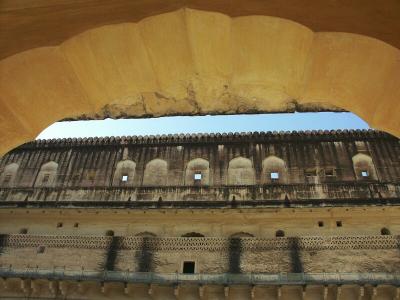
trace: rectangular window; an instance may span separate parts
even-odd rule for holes
[[[309,169],[305,170],[305,176],[308,177],[313,177],[317,176],[317,174],[316,169]]]
[[[334,169],[325,169],[325,176],[330,177],[334,176]]]
[[[197,181],[202,179],[202,174],[198,172],[199,173],[195,173],[194,176],[194,180]]]
[[[128,180],[128,175],[123,175],[121,179],[122,182],[127,182]]]
[[[6,174],[8,175],[5,175],[3,182],[4,185],[6,185],[10,183],[12,175],[10,174]]]
[[[324,222],[323,221],[319,221],[318,224],[319,227],[323,227],[324,226]]]
[[[336,226],[338,227],[342,227],[342,221],[336,221]]]
[[[270,174],[270,178],[273,180],[278,180],[279,178],[279,173],[277,172],[271,172]]]
[[[367,170],[363,170],[362,172],[361,170],[361,176],[364,177],[368,177],[369,175],[368,171]]]
[[[184,261],[183,266],[183,274],[194,274],[195,272],[195,262],[193,261]]]
[[[49,180],[50,174],[44,174],[42,181],[42,184],[45,184],[49,182]]]

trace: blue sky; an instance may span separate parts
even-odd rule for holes
[[[114,136],[167,134],[182,133],[240,132],[257,131],[277,131],[342,129],[365,129],[369,128],[367,123],[357,116],[351,113],[334,113],[325,112],[321,113],[304,113],[270,114],[215,116],[179,117],[168,117],[145,119],[122,119],[116,120],[108,119],[101,121],[89,121],[57,122],[46,129],[37,137],[41,139],[75,137]]]

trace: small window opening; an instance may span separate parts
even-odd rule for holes
[[[63,223],[62,222],[58,222],[60,223],[57,223],[57,228],[59,228],[63,227]]]
[[[202,234],[197,232],[190,232],[183,234],[182,237],[206,237]]]
[[[106,236],[114,236],[114,231],[110,230],[106,231]]]
[[[338,227],[342,227],[342,221],[336,221],[336,226]]]
[[[20,229],[19,233],[22,234],[27,234],[28,233],[28,229],[27,228],[24,228]]]
[[[39,246],[37,249],[37,253],[40,254],[41,254],[45,252],[45,246]]]
[[[273,180],[278,180],[279,178],[279,172],[271,172],[270,174],[270,178]]]
[[[194,274],[195,272],[195,262],[193,261],[184,261],[183,264],[183,274]]]
[[[361,176],[364,177],[369,177],[369,172],[367,170],[363,170],[362,172],[361,170]]]
[[[313,177],[317,176],[317,174],[316,169],[309,169],[305,170],[305,176],[308,177]]]
[[[285,232],[282,230],[277,230],[275,234],[276,237],[284,237],[285,236]]]
[[[319,227],[323,227],[324,226],[324,222],[322,221],[318,221],[318,225]]]
[[[334,169],[325,169],[325,176],[330,177],[334,176]]]
[[[202,177],[202,174],[198,172],[199,173],[195,173],[194,176],[194,180],[197,181],[201,181]]]
[[[381,235],[391,235],[391,233],[389,229],[385,227],[381,229]]]
[[[79,223],[74,223],[74,228],[78,228],[79,227]]]
[[[10,174],[6,174],[8,175],[5,175],[3,182],[4,185],[5,183],[5,185],[10,183],[12,175]]]
[[[121,180],[123,182],[127,182],[129,177],[127,176],[129,175],[122,175]]]
[[[42,183],[43,184],[45,184],[49,182],[50,174],[46,174],[43,176]]]

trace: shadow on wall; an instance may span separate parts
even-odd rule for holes
[[[118,252],[120,248],[121,237],[112,236],[111,240],[107,249],[106,250],[104,257],[104,262],[99,266],[101,270],[112,271],[116,270],[115,269],[115,265],[118,254]]]
[[[137,267],[136,271],[139,272],[154,272],[154,255],[151,243],[151,237],[145,236],[142,239],[141,250],[137,252],[136,253],[135,258]]]
[[[228,256],[228,261],[229,265],[228,268],[228,272],[233,274],[237,274],[241,273],[241,269],[240,264],[241,264],[242,246],[242,242],[240,237],[231,237],[230,239],[229,237]]]
[[[9,235],[7,234],[1,234],[0,237],[0,254],[1,256],[4,252],[4,250],[8,245],[8,241]]]
[[[298,237],[292,237],[288,239],[291,246],[290,251],[291,271],[289,272],[296,273],[303,273],[304,271],[303,264],[301,259],[300,248],[300,241]]]

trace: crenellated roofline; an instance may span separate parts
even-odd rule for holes
[[[179,144],[202,143],[232,143],[257,142],[303,141],[312,140],[319,141],[348,140],[360,139],[364,140],[373,139],[398,139],[387,133],[381,131],[370,129],[365,130],[357,129],[355,130],[323,130],[291,131],[243,132],[213,133],[180,134],[133,136],[118,136],[98,137],[76,138],[44,139],[39,139],[22,145],[18,148],[66,147],[77,146],[127,145],[134,144],[140,145],[153,144]]]

